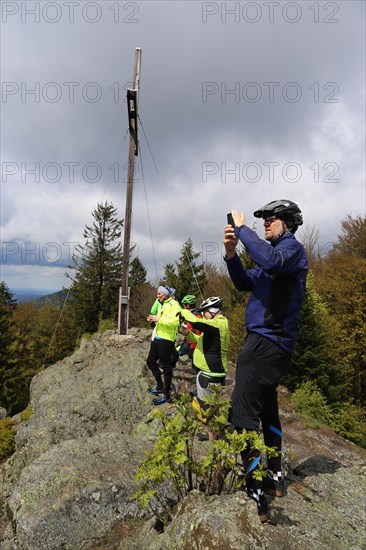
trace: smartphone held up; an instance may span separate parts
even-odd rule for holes
[[[235,225],[232,214],[230,213],[228,213],[227,216],[227,221],[228,225],[231,225],[235,230]]]

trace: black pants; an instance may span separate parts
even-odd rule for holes
[[[255,333],[249,333],[241,353],[238,359],[235,385],[232,398],[231,422],[236,428],[259,432],[260,422],[262,423],[263,435],[266,446],[275,447],[280,451],[282,440],[281,424],[279,417],[277,395],[276,389],[281,377],[289,370],[291,356],[267,338]],[[276,472],[281,470],[281,454],[277,457],[269,459],[268,464],[269,469]]]
[[[151,342],[150,351],[147,360],[147,366],[152,372],[156,381],[158,389],[162,389],[165,394],[170,395],[171,384],[173,373],[173,367],[172,358],[174,350],[174,342],[167,340],[156,340],[156,339]],[[158,365],[158,361],[163,371],[164,379],[164,383],[163,383],[160,369]]]

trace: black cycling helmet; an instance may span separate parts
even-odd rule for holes
[[[275,216],[284,221],[286,225],[294,234],[298,227],[303,224],[303,219],[301,211],[297,204],[289,200],[283,199],[279,200],[271,201],[258,210],[253,213],[255,217],[264,219],[271,216]]]

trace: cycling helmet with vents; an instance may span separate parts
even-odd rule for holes
[[[196,297],[193,295],[185,295],[181,302],[184,306],[185,304],[189,305],[193,305],[193,307],[196,303]]]
[[[289,200],[284,199],[280,199],[268,203],[261,208],[254,212],[254,216],[258,218],[266,218],[271,216],[275,216],[284,221],[286,225],[293,233],[297,230],[298,226],[303,225],[303,219],[301,211],[297,204]]]
[[[212,313],[218,313],[222,306],[222,299],[219,297],[209,297],[200,304],[199,310],[202,311],[208,310]]]

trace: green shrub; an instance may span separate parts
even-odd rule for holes
[[[101,319],[99,320],[98,329],[97,333],[103,333],[107,330],[115,330],[117,329],[117,325],[115,321],[112,319]]]
[[[334,407],[334,415],[331,427],[341,436],[365,448],[366,446],[366,423],[365,412],[350,402],[345,402]]]
[[[327,400],[323,395],[315,382],[311,381],[306,381],[299,386],[293,394],[292,398],[298,410],[308,422],[315,421],[315,424],[322,425],[330,425],[333,421],[333,415],[331,407],[327,404]],[[313,423],[313,427],[317,427]]]
[[[350,402],[345,402],[329,405],[315,382],[308,381],[301,384],[291,396],[298,410],[304,418],[309,427],[316,428],[322,425],[326,425],[330,427],[339,435],[363,447],[366,447],[365,425],[366,427],[365,412]]]
[[[230,493],[241,487],[245,479],[238,475],[242,465],[237,458],[248,446],[270,456],[277,455],[275,449],[266,447],[261,436],[254,432],[232,433],[227,430],[229,401],[220,401],[220,390],[207,400],[208,408],[203,414],[207,419],[213,435],[207,454],[202,456],[203,447],[199,446],[200,456],[197,456],[197,445],[195,445],[195,437],[202,425],[197,419],[189,394],[183,394],[176,402],[175,413],[159,409],[153,413],[160,420],[162,427],[159,432],[153,450],[146,453],[146,458],[139,466],[135,479],[139,487],[132,498],[137,498],[143,508],[149,507],[164,524],[171,520],[171,506],[183,499],[191,490],[200,490],[206,495]],[[253,475],[261,479],[265,473],[257,467]]]
[[[13,420],[8,417],[0,420],[0,459],[6,458],[12,454],[15,450],[15,441],[16,429],[17,421]]]

